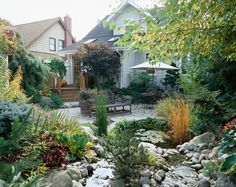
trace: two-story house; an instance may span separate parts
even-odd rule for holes
[[[17,32],[21,37],[23,44],[31,53],[37,57],[44,59],[51,58],[59,58],[63,57],[57,53],[64,48],[74,43],[75,42],[74,38],[71,33],[71,18],[67,15],[66,15],[63,20],[59,17],[54,18],[45,20],[22,24],[13,26],[15,32]]]
[[[68,60],[71,60],[75,67],[73,55],[83,44],[87,44],[95,42],[99,42],[110,46],[113,50],[118,52],[122,56],[120,57],[121,63],[121,68],[119,72],[119,76],[118,87],[127,87],[130,82],[130,73],[134,71],[129,68],[131,67],[144,62],[146,59],[146,53],[136,51],[131,53],[131,50],[117,46],[115,43],[124,33],[122,33],[121,29],[115,29],[111,30],[102,26],[104,21],[108,24],[112,22],[116,25],[124,28],[128,25],[125,25],[125,20],[129,20],[138,21],[144,16],[141,12],[141,7],[137,5],[131,1],[126,1],[120,5],[112,14],[108,15],[95,26],[82,40],[63,49],[60,53],[69,56]],[[75,77],[79,76],[77,71],[69,75],[75,80],[77,79]]]
[[[151,14],[147,12],[143,12],[143,9],[131,0],[126,0],[111,14],[107,16],[100,22],[80,41],[61,50],[60,54],[65,54],[70,57],[71,63],[75,65],[73,55],[82,46],[89,43],[98,42],[105,44],[111,47],[115,51],[117,51],[120,55],[121,67],[119,72],[119,79],[117,82],[117,86],[122,87],[120,88],[129,86],[131,79],[131,75],[133,71],[131,67],[142,63],[147,60],[147,54],[143,52],[136,51],[132,49],[123,48],[116,45],[116,41],[121,37],[122,37],[124,33],[127,26],[127,20],[138,22],[142,20],[146,16],[150,16]],[[162,81],[165,75],[165,71],[159,71],[156,75],[156,79],[159,84]],[[118,30],[116,26],[114,29],[104,28],[102,23],[105,22],[109,25],[111,22],[115,25],[120,25]],[[68,76],[75,80],[78,75],[79,71],[69,74]],[[179,64],[177,62],[177,67]]]
[[[57,58],[65,61],[67,71],[67,75],[65,77],[68,83],[72,83],[72,78],[68,75],[70,75],[72,71],[70,61],[67,60],[65,55],[59,54],[59,51],[66,47],[68,47],[76,41],[72,35],[72,21],[70,17],[66,15],[63,20],[59,17],[54,18],[45,20],[22,24],[13,26],[15,32],[20,35],[24,46],[35,56],[41,59],[46,59]]]

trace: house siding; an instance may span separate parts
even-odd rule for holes
[[[28,47],[29,50],[32,51],[44,53],[57,54],[58,54],[58,41],[61,40],[65,40],[65,32],[63,28],[60,24],[61,23],[58,23],[54,25],[39,38]],[[56,40],[56,51],[50,51],[49,48],[49,37],[57,39]]]
[[[131,20],[137,22],[139,22],[141,16],[139,12],[133,7],[130,5],[128,5],[124,10],[115,17],[113,21],[115,25],[119,25],[120,27],[125,29],[125,25],[126,26],[124,22],[126,20]],[[117,35],[125,33],[117,29],[116,29],[112,32],[114,32],[114,35]]]
[[[141,52],[135,52],[131,53],[131,51],[124,51],[123,57],[121,61],[122,66],[121,67],[121,88],[126,87],[128,87],[130,83],[131,79],[131,73],[135,71],[129,68],[139,64],[144,62],[146,57],[146,54]]]

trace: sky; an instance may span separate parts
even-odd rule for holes
[[[25,23],[47,19],[57,17],[63,17],[68,14],[72,19],[72,33],[74,37],[78,40],[82,39],[95,25],[107,15],[111,13],[119,4],[121,0],[0,0],[0,17],[8,20],[13,25]],[[138,4],[144,7],[152,2],[154,0],[136,0]]]

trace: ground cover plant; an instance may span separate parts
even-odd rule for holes
[[[15,115],[14,120],[11,115],[5,115],[5,122],[8,121],[8,125],[11,125],[10,132],[8,132],[8,136],[0,137],[0,151],[1,149],[0,162],[1,168],[5,168],[0,175],[1,179],[9,183],[13,180],[14,177],[20,173],[22,179],[26,179],[33,174],[38,175],[43,174],[53,168],[57,167],[61,167],[62,164],[66,164],[76,160],[81,159],[85,156],[91,157],[93,145],[89,137],[80,131],[78,122],[69,119],[63,114],[55,112],[46,112],[39,108],[35,108],[28,111],[23,117]],[[14,173],[10,170],[14,167]],[[13,121],[12,124],[9,120]],[[17,105],[16,103],[11,105]],[[14,112],[14,107],[12,109]]]

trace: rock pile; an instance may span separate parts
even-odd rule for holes
[[[140,143],[148,152],[155,155],[158,160],[162,162],[162,170],[154,170],[153,171],[151,167],[147,172],[145,169],[145,175],[143,174],[140,175],[140,179],[139,181],[140,185],[148,187],[148,186],[179,187],[188,187],[195,186],[204,187],[217,186],[216,181],[204,176],[203,173],[203,167],[209,162],[214,159],[222,157],[223,158],[227,156],[226,154],[222,154],[219,149],[215,141],[215,135],[211,133],[206,133],[192,139],[192,140],[176,147],[176,149],[164,149],[155,145],[151,143],[143,142]],[[151,175],[146,175],[148,172]]]

